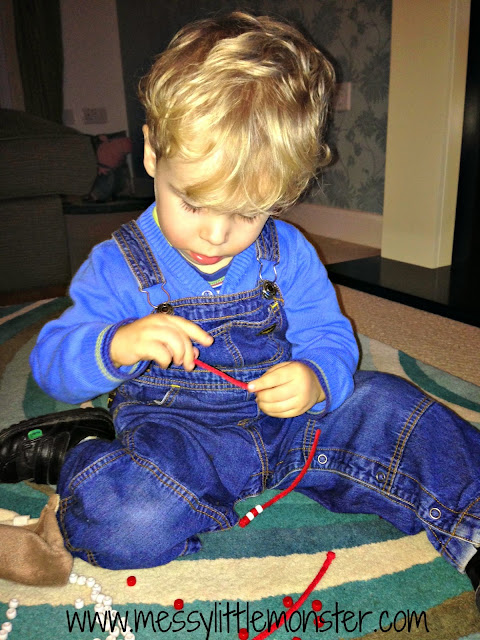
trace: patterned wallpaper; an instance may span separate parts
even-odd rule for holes
[[[333,61],[339,81],[351,82],[351,110],[333,112],[328,139],[334,151],[334,162],[322,174],[319,181],[306,196],[306,201],[335,207],[381,214],[383,209],[391,27],[391,0],[252,0],[243,2],[236,0],[181,0],[174,2],[163,0],[142,0],[143,11],[139,13],[137,0],[117,0],[124,72],[148,68],[147,61],[162,49],[180,26],[191,20],[206,16],[213,12],[241,9],[285,17],[303,26],[317,44]],[[138,106],[128,106],[130,130],[135,129],[131,117],[138,119]],[[141,41],[140,51],[136,43],[135,32]],[[131,85],[132,79],[126,75],[126,84]]]
[[[334,152],[334,160],[331,166],[323,172],[318,185],[314,185],[307,197],[307,201],[340,208],[358,210],[381,214],[383,210],[390,54],[391,18],[391,0],[308,0],[296,2],[284,0],[277,2],[264,2],[265,6],[275,7],[280,14],[304,25],[313,38],[333,61],[339,81],[351,83],[351,111],[334,111],[327,138]]]
[[[391,15],[391,0],[318,0],[314,2],[305,2],[302,18],[313,37],[333,59],[339,80],[351,83],[351,111],[334,111],[328,139],[335,153],[334,163],[323,174],[320,187],[314,188],[308,197],[309,201],[336,207],[382,214],[383,208],[390,55]]]

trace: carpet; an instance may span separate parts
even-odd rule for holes
[[[480,621],[468,579],[449,566],[429,544],[424,533],[407,537],[378,516],[332,513],[293,491],[246,527],[202,536],[203,548],[199,553],[154,569],[130,571],[112,571],[94,568],[76,558],[73,571],[96,580],[113,600],[114,609],[127,618],[137,640],[172,639],[210,640],[265,637],[275,620],[285,621],[281,614],[301,597],[320,569],[332,549],[336,556],[319,583],[298,610],[270,638],[292,640],[364,638],[454,640],[480,640]],[[61,313],[69,303],[65,297],[28,304],[0,308],[0,429],[27,417],[65,409],[70,406],[49,398],[37,387],[30,374],[28,356],[43,323]],[[5,619],[9,601],[16,597],[20,603],[9,640],[107,638],[97,623],[90,631],[94,610],[87,585],[72,584],[59,588],[26,587],[0,580],[0,625]],[[386,371],[407,378],[480,429],[480,388],[423,363],[376,340],[359,336],[362,369]],[[37,517],[55,488],[29,483],[0,486],[0,509]],[[259,502],[258,498],[239,503],[238,512],[242,516]],[[92,401],[94,406],[106,406],[105,396]],[[76,598],[84,599],[85,608],[74,609]],[[276,494],[270,490],[261,498],[262,504]],[[127,578],[134,576],[137,584],[129,586]],[[323,615],[323,627],[313,621]]]

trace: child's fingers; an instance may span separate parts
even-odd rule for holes
[[[194,369],[194,360],[199,349],[193,347],[191,340],[183,331],[179,330],[175,327],[168,330],[157,343],[161,345],[163,355],[167,351],[170,355],[170,360],[167,365],[172,361],[176,365],[183,365],[188,372]]]
[[[291,380],[291,375],[287,368],[291,365],[291,362],[282,362],[272,367],[263,375],[255,380],[251,381],[248,385],[248,390],[255,393],[276,387],[285,383]]]
[[[164,314],[160,313],[144,317],[137,322],[146,328],[155,330],[163,333],[170,329],[175,328],[187,335],[189,339],[197,342],[205,346],[210,346],[213,341],[212,336],[195,323],[180,316]]]
[[[194,360],[198,355],[198,349],[194,349],[192,340],[209,347],[213,341],[212,337],[198,325],[179,316],[170,316],[163,314],[152,314],[119,328],[112,341],[110,349],[110,355],[115,366],[129,365],[142,360],[154,360],[163,368],[167,368],[172,361],[178,365],[184,365],[186,370],[192,370],[194,366]]]
[[[193,365],[193,346],[188,336],[182,331],[176,329],[169,331],[167,340],[162,340],[172,354],[173,363],[177,365]]]
[[[198,354],[198,349],[192,345],[191,340],[185,335],[185,347],[183,357],[181,361],[176,364],[183,364],[186,371],[191,371],[194,369],[195,365],[194,361]]]
[[[265,402],[259,401],[258,405],[261,410],[268,415],[274,417],[291,417],[304,412],[299,409],[298,403],[296,398],[289,398],[288,400],[277,402]]]
[[[286,381],[286,383],[277,385],[273,387],[256,392],[257,402],[267,403],[271,404],[280,403],[291,401],[298,396],[298,391],[292,383]]]
[[[212,336],[201,328],[200,326],[182,317],[178,316],[169,316],[170,319],[182,329],[191,340],[199,343],[205,346],[209,346],[212,344],[213,340]]]
[[[144,359],[146,359],[155,361],[161,368],[166,369],[171,363],[173,359],[173,355],[171,349],[166,345],[162,343],[159,343],[154,345],[150,352],[149,356]]]
[[[210,346],[213,341],[212,337],[198,325],[180,316],[174,316],[156,315],[150,317],[154,319],[152,328],[154,336],[153,339],[156,344],[162,346],[154,347],[159,349],[158,354],[151,358],[158,362],[162,368],[166,368],[172,362],[177,365],[183,365],[188,372],[194,369],[194,360],[198,355],[198,349],[193,347],[192,340],[206,346]],[[170,359],[168,359],[168,353],[170,353]]]

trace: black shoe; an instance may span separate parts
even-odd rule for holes
[[[96,437],[110,441],[115,439],[115,432],[110,414],[103,408],[85,408],[54,413],[25,420],[0,432],[0,483],[15,483],[25,480],[29,480],[42,484],[56,484],[67,451],[87,437]]]
[[[477,608],[480,613],[480,548],[476,553],[470,560],[466,567],[465,571],[470,580],[475,591],[475,600]]]

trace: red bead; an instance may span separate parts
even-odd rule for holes
[[[130,586],[135,586],[136,582],[136,580],[135,576],[129,576],[127,579],[127,585]]]
[[[314,621],[314,625],[315,624],[317,628],[320,628],[324,626],[324,621],[322,617],[319,616],[318,615]]]
[[[180,610],[183,609],[184,605],[184,601],[181,599],[176,599],[174,602],[174,607],[176,610]]]
[[[322,602],[318,600],[314,600],[312,603],[312,609],[315,611],[320,611],[322,608]]]
[[[243,628],[239,630],[239,635],[238,633],[239,640],[248,640],[249,634],[247,629],[245,628]]]
[[[283,599],[283,604],[287,609],[293,606],[293,599],[289,596],[285,596]]]

